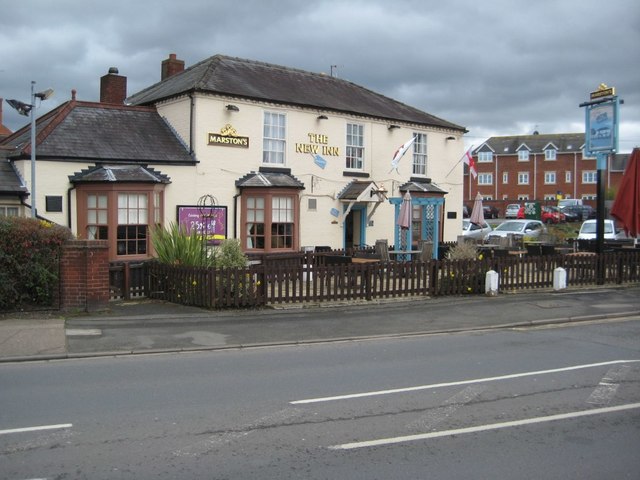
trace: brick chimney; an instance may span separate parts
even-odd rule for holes
[[[185,62],[176,58],[176,54],[170,54],[168,59],[162,61],[161,68],[161,80],[163,80],[181,72],[184,71]]]
[[[110,67],[108,74],[101,77],[100,90],[100,103],[123,104],[127,94],[127,77],[118,75],[118,69],[115,67]]]

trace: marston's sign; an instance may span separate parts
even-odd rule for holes
[[[208,145],[215,145],[245,148],[249,148],[249,137],[242,136],[238,136],[236,130],[231,125],[227,124],[221,130],[219,134],[215,133],[208,133]]]
[[[603,83],[602,83],[596,91],[590,93],[590,99],[593,100],[599,98],[601,98],[615,95],[615,87],[607,87],[607,85]]]

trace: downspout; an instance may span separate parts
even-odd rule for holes
[[[193,93],[189,93],[190,103],[190,121],[189,130],[190,128],[189,135],[189,153],[192,157],[194,154],[194,140],[195,108],[195,99]]]
[[[67,190],[67,217],[68,225],[69,229],[73,231],[72,225],[71,206],[71,192],[76,189],[75,185]],[[76,234],[77,236],[77,231]]]
[[[239,238],[237,236],[237,200],[240,195],[241,197],[241,193],[239,193],[233,196],[233,219],[234,217],[233,224],[233,238],[235,239]]]

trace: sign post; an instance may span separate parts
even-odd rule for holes
[[[596,254],[602,254],[604,249],[604,219],[605,215],[604,200],[604,188],[603,175],[606,168],[608,156],[617,152],[618,148],[618,119],[619,105],[624,102],[615,94],[615,88],[601,84],[597,90],[590,93],[590,100],[579,105],[581,107],[585,107],[585,155],[589,157],[596,156],[597,176]],[[604,284],[602,260],[598,260],[597,283]]]

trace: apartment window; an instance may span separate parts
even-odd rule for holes
[[[521,185],[528,185],[529,183],[529,172],[519,172],[518,175],[518,184]]]
[[[118,215],[117,238],[116,242],[118,255],[139,255],[147,253],[148,231],[148,195],[145,193],[120,193],[118,196]]]
[[[426,175],[427,155],[427,138],[426,134],[414,133],[416,140],[413,145],[414,145],[413,162],[413,175]]]
[[[478,176],[477,181],[478,179],[478,185],[492,185],[493,183],[493,174],[491,173],[479,173]]]
[[[347,124],[346,139],[346,169],[356,169],[361,170],[364,166],[364,126],[357,124]]]
[[[544,183],[547,184],[556,184],[556,172],[545,172],[544,177]]]
[[[544,196],[544,200],[552,201],[556,199],[556,196],[552,194],[545,194]]]
[[[268,164],[273,164],[282,165],[285,163],[286,135],[286,114],[270,112],[264,112],[263,141],[263,163]]]
[[[529,195],[527,194],[519,194],[517,197],[518,200],[520,201],[524,201],[529,200]]]
[[[582,183],[585,184],[593,184],[597,183],[597,172],[595,171],[586,171],[582,172]]]
[[[243,212],[244,222],[243,243],[247,250],[263,250],[267,251],[280,250],[293,250],[296,244],[295,231],[297,212],[295,207],[298,196],[274,193],[261,193],[243,196]]]
[[[87,194],[87,215],[86,238],[93,240],[104,240],[108,239],[108,196],[105,194],[92,194]]]
[[[502,177],[502,183],[504,184],[508,184],[509,179],[509,175],[508,172],[503,172]]]
[[[556,160],[556,154],[558,152],[554,149],[548,149],[546,150],[545,151],[545,160]]]
[[[571,183],[572,181],[572,172],[570,171],[566,171],[565,174],[565,183]]]
[[[493,156],[492,152],[479,152],[478,155],[478,161],[479,163],[483,163],[492,162],[493,160]]]
[[[584,200],[597,200],[597,195],[587,194],[583,194],[581,198]]]
[[[519,151],[518,152],[518,161],[528,161],[529,159],[529,151],[527,150],[521,150]]]
[[[19,209],[18,207],[6,206],[0,206],[0,217],[17,217],[19,213]]]

